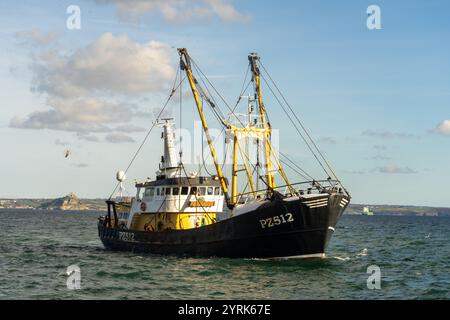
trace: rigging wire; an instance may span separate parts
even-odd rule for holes
[[[124,172],[126,174],[136,159],[150,135],[156,125],[158,120],[164,112],[169,103],[171,99],[178,89],[182,84],[185,78],[181,80],[177,87],[176,85],[178,78],[178,72],[177,74],[171,92],[163,107],[156,118],[151,127],[147,133],[139,147],[132,158],[129,164]],[[116,191],[120,184],[120,182],[116,184],[116,185],[109,198],[110,201]]]
[[[224,124],[224,120],[225,118],[214,97],[210,92],[207,85],[206,84],[202,78],[203,77],[199,77],[201,82],[202,82],[206,90],[206,93],[205,91],[201,85],[197,82],[198,90],[202,97],[204,99],[207,101],[209,106],[212,110],[218,121]],[[193,66],[194,68],[199,74],[200,72],[198,68],[194,63]],[[203,104],[202,102],[202,106],[203,108]]]
[[[201,104],[203,107],[204,103],[203,99],[205,99],[213,112],[213,114],[218,122],[223,124],[222,129],[219,135],[213,139],[214,144],[218,138],[222,136],[225,130],[226,123],[225,122],[225,117],[222,112],[217,102],[208,87],[207,83],[202,79],[205,78],[215,92],[219,95],[221,99],[227,106],[230,109],[229,105],[202,71],[192,58],[190,56],[191,63],[195,70],[200,76],[199,78],[205,89],[196,81],[198,88],[200,94],[202,99]],[[206,160],[204,156],[203,131],[202,132],[202,160],[203,164],[200,170],[204,167],[206,172],[211,175],[206,166],[206,161],[210,155],[208,153]],[[244,79],[242,86],[242,90],[239,96],[242,96],[243,92],[247,89],[250,84],[250,81],[244,89],[249,70],[249,66],[248,66]],[[239,99],[235,106],[231,111],[233,115],[239,103]],[[226,150],[222,169],[225,164],[227,151]],[[239,118],[235,115],[238,120],[243,125]]]
[[[240,102],[239,99],[233,108],[232,113],[234,116],[235,114],[235,112]],[[226,128],[222,127],[221,132],[214,140],[213,143],[215,143],[218,138],[224,133],[225,129]],[[249,86],[251,82],[250,80],[244,90],[242,90],[240,95],[238,96],[242,96],[243,92],[246,91]],[[224,161],[222,167],[225,165],[226,158],[227,152],[228,149],[226,148]],[[209,154],[208,154],[206,160],[211,155]],[[231,117],[228,117],[228,121],[230,118]]]
[[[199,73],[203,76],[215,92],[220,98],[224,103],[228,109],[233,115],[234,113],[234,111],[233,110],[223,97],[218,91],[215,87],[211,82],[207,76],[206,78],[206,76],[196,62],[190,57],[191,62]],[[241,120],[237,117],[236,117],[242,126],[244,126],[244,125]]]
[[[315,180],[312,176],[308,174],[308,173],[292,160],[286,155],[280,151],[278,151],[280,155],[284,157],[287,160],[294,166],[304,174],[307,178],[307,179],[311,179],[311,181]]]
[[[272,129],[270,118],[265,107],[264,101],[262,104],[264,112],[264,114],[267,120],[267,124],[270,129]],[[257,89],[256,82],[254,81],[252,81],[254,85],[254,92],[256,92],[258,96],[259,94],[259,93]],[[257,104],[261,109],[261,106],[259,104],[259,99],[257,99]],[[261,73],[260,75],[260,79],[262,77]],[[261,83],[260,86],[261,88]]]
[[[239,97],[233,110],[229,105],[201,69],[195,61],[191,58],[195,71],[201,75],[200,79],[214,103],[215,104],[211,106],[216,116],[220,115],[223,116],[223,114],[218,106],[217,102],[211,92],[208,88],[208,83],[231,112],[230,116],[233,116],[244,126],[242,122],[235,113],[235,111],[242,98],[241,97],[244,92],[252,82],[250,80],[244,90],[244,88],[250,67],[247,68],[244,80]],[[289,113],[280,100],[263,75],[261,73],[261,76],[273,95],[288,117],[296,130],[299,134],[327,176],[329,177],[330,175],[325,167],[320,160],[316,153],[307,140],[297,125],[289,115]],[[312,177],[285,155],[283,155],[288,161],[296,166],[299,170],[294,169],[291,165],[287,165],[293,170],[307,180],[308,178],[314,180]],[[301,122],[295,114],[293,114],[306,134],[313,144],[314,147],[322,158],[327,164],[329,166],[324,157]],[[286,104],[288,104],[281,92],[274,82],[270,75],[262,64],[261,65],[273,84],[274,84],[277,90],[282,97]],[[202,143],[202,149],[203,165],[207,171],[205,160],[203,153],[203,140]],[[289,104],[288,106],[292,113],[294,112]],[[224,129],[223,127],[221,133],[214,141],[223,133]],[[270,122],[267,112],[264,113]],[[331,168],[329,167],[330,171],[334,174]],[[252,165],[254,171],[256,167]],[[219,111],[215,110],[216,106]],[[202,79],[206,79],[207,83]],[[203,90],[203,95],[206,96]],[[224,162],[223,167],[225,163],[225,157]],[[283,163],[287,163],[284,160]]]
[[[281,159],[280,160],[281,164],[282,163],[289,168],[306,180],[308,180],[308,178],[300,172],[294,168],[287,162]]]
[[[210,176],[214,175],[210,173],[206,165],[205,159],[204,156],[204,133],[202,129],[201,139],[202,153],[202,160],[203,166],[205,169],[206,173]],[[202,102],[203,104],[203,101]]]
[[[227,120],[229,120],[232,113],[233,116],[234,114],[237,119],[235,112],[240,102],[241,98],[241,97],[246,90],[247,90],[250,85],[252,81],[249,81],[245,87],[245,85],[248,75],[250,67],[251,66],[248,66],[244,79],[238,101],[237,101],[235,105],[231,111],[231,113]],[[225,128],[226,127],[222,127],[220,134],[213,140],[213,144],[217,142],[215,141],[224,134]],[[221,167],[223,169],[225,165],[227,153],[228,153],[228,148],[225,147],[224,158],[223,163]],[[207,154],[205,161],[209,159],[210,154]]]
[[[287,101],[285,97],[272,78],[262,63],[261,61],[260,63],[264,71],[267,75],[288,107],[293,115],[300,125],[317,151],[331,172],[338,182],[340,182],[339,178],[337,176],[331,166],[325,158],[323,154],[318,147],[303,124],[302,123],[297,115],[293,109]]]
[[[243,92],[247,90],[248,87],[251,82],[250,81],[245,89],[244,88],[247,78],[250,69],[250,65],[248,65],[246,73],[244,79],[241,89],[241,93],[239,94],[238,99],[234,108],[232,109],[234,110],[240,102],[241,101]]]
[[[268,87],[270,91],[274,96],[277,101],[287,116],[292,124],[303,140],[321,167],[328,177],[329,177],[329,173],[328,172],[310,145],[293,120],[289,115],[287,111],[273,90],[268,83],[263,75],[261,75],[261,77]]]
[[[192,64],[196,72],[202,75],[225,104],[231,113],[230,116],[233,115],[242,126],[245,127],[244,123],[240,119],[235,113],[237,107],[241,100],[241,97],[244,92],[250,85],[254,81],[249,81],[246,87],[244,88],[250,68],[250,65],[248,65],[241,90],[241,92],[234,108],[232,109],[225,100],[220,94],[208,78],[202,71],[192,58],[191,59]],[[203,80],[201,76],[200,78],[203,84],[207,89],[208,93],[211,94],[207,87],[207,84]],[[265,110],[265,114],[270,124],[270,120],[266,111]],[[206,168],[205,161],[203,158],[203,165],[208,173],[208,171]],[[254,172],[256,168],[250,161],[250,164],[253,168]],[[213,96],[211,95],[213,101],[217,104]],[[223,127],[221,133],[221,135],[225,129]],[[202,149],[203,147],[203,140],[202,142]],[[220,121],[223,123],[225,121]],[[203,157],[203,152],[202,155]]]
[[[183,121],[182,112],[182,107],[183,93],[183,89],[182,82],[179,89],[180,93],[179,102],[179,123],[180,121],[179,127],[180,131],[179,132],[179,148],[180,164],[182,161],[183,152],[182,143],[182,136],[181,131],[183,124],[182,119]],[[183,69],[179,68],[180,80],[182,77],[182,70]]]
[[[242,191],[239,194],[236,201],[238,204],[244,195],[247,195],[251,193],[246,193],[247,189],[248,188],[250,184],[248,180],[247,180],[246,184]],[[253,170],[251,174],[253,176],[255,174],[256,168],[257,167],[253,166]],[[258,190],[254,190],[254,192],[256,195],[257,198],[258,196],[257,194]]]
[[[299,170],[303,172],[303,174],[300,174],[301,176],[307,180],[309,177],[311,180],[315,180],[310,175],[296,164],[284,154],[273,146],[271,143],[269,143],[271,151],[271,153],[277,162],[281,162],[282,161],[281,159],[277,154],[281,156],[283,156],[289,161],[296,166]],[[289,181],[285,181],[287,186],[288,184],[289,186]],[[279,167],[277,171],[281,170],[280,169]]]

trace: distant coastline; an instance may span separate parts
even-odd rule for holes
[[[364,207],[369,207],[375,216],[450,216],[450,208],[442,207],[415,206],[403,205],[378,205],[356,204],[350,204],[345,213],[347,215],[361,215],[363,211]]]
[[[80,199],[73,193],[64,197],[53,199],[10,199],[4,198],[0,199],[0,209],[10,209],[47,210],[80,211],[106,211],[105,199]],[[361,215],[363,211],[364,207],[369,207],[375,216],[450,216],[450,208],[440,207],[417,206],[399,205],[378,205],[356,204],[350,204],[344,215]]]
[[[73,193],[60,198],[50,199],[0,199],[0,209],[16,209],[39,210],[51,210],[74,211],[106,211],[105,199],[80,199]]]

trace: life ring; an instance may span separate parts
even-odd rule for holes
[[[141,202],[141,203],[140,207],[141,211],[146,211],[147,207],[146,203],[145,202]]]
[[[153,232],[155,231],[153,226],[150,224],[152,223],[148,223],[144,225],[144,230],[148,232]]]

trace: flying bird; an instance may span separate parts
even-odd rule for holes
[[[64,154],[66,159],[67,158],[68,158],[71,153],[71,151],[69,150],[65,150]]]

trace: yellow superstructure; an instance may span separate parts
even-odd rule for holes
[[[148,231],[179,230],[192,229],[212,224],[216,222],[216,213],[206,213],[141,213],[133,216],[133,219],[131,225],[131,229],[141,231]]]

